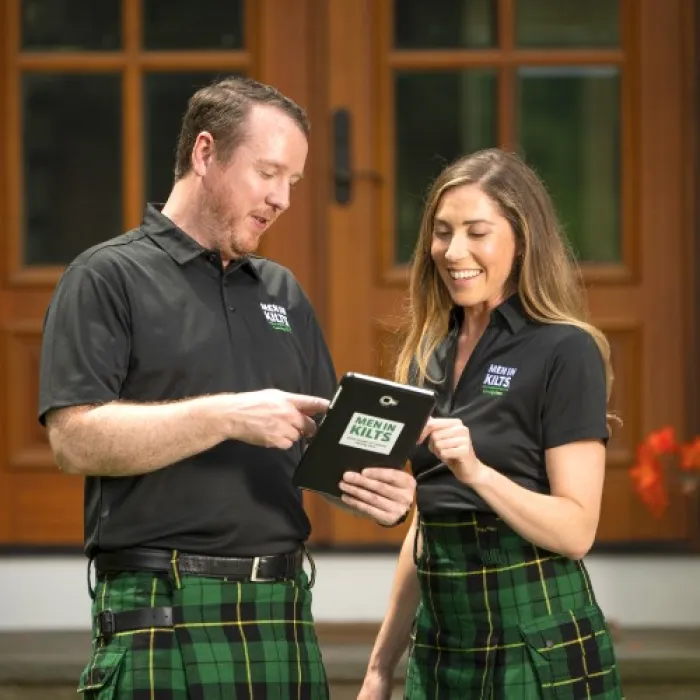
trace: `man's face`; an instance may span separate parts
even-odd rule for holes
[[[227,161],[222,163],[215,156],[202,178],[202,214],[211,235],[224,260],[235,259],[253,252],[258,248],[261,237],[278,216],[290,206],[291,189],[302,177],[308,150],[308,142],[303,132],[292,118],[277,108],[265,105],[253,105],[247,117],[242,141],[234,150]]]

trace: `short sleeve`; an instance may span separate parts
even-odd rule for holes
[[[102,404],[119,398],[123,381],[127,372],[130,350],[130,328],[127,304],[123,294],[100,273],[85,265],[73,264],[66,271],[56,287],[45,317],[41,353],[39,399],[39,420],[43,424],[49,410],[71,406]]]
[[[332,358],[321,329],[313,310],[309,305],[308,341],[309,375],[309,388],[307,392],[311,395],[331,399],[335,393],[337,386],[337,376]]]
[[[605,367],[599,350],[592,336],[586,332],[577,330],[558,343],[549,364],[542,421],[544,445],[546,449],[581,440],[600,439],[606,442],[608,438]]]

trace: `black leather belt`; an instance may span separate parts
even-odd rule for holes
[[[104,611],[95,616],[96,633],[98,638],[107,644],[114,635],[124,632],[129,632],[137,630],[147,630],[153,628],[173,628],[173,612],[171,607],[158,607],[154,608],[144,608],[113,613],[111,610]]]
[[[303,550],[283,554],[257,557],[218,557],[174,552],[166,550],[143,548],[136,548],[97,553],[94,561],[98,577],[111,573],[130,571],[162,573],[170,573],[176,569],[179,574],[224,578],[240,581],[253,582],[269,582],[293,579],[303,566]]]

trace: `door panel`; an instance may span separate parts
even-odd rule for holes
[[[377,195],[378,185],[376,178],[376,126],[371,106],[376,100],[375,89],[372,32],[374,19],[369,1],[360,0],[352,3],[328,3],[328,110],[349,108],[351,115],[351,130],[352,196],[348,204],[331,203],[328,208],[327,293],[326,333],[339,375],[351,370],[373,374],[377,371],[375,353],[378,329],[374,322],[378,291],[383,288],[378,279]],[[372,543],[380,539],[397,542],[401,535],[399,530],[378,531],[379,527],[336,509],[328,508],[327,517],[331,520],[330,541],[340,545]],[[390,306],[394,302],[393,294],[387,300]]]

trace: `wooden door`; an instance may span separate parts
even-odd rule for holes
[[[220,76],[240,72],[274,83],[305,105],[310,103],[314,41],[311,4],[305,0],[203,0],[194,11],[190,0],[77,0],[1,0],[0,5],[0,222],[0,508],[0,546],[77,546],[82,542],[83,499],[82,478],[60,474],[53,461],[44,432],[37,422],[38,369],[43,315],[54,287],[65,265],[83,249],[139,224],[145,201],[164,201],[171,186],[175,144],[187,100],[195,89]],[[305,287],[315,294],[314,189],[302,190],[293,209],[276,228],[277,235],[265,252],[291,266]]]
[[[576,0],[511,0],[434,3],[405,0],[328,1],[328,53],[326,85],[330,114],[346,110],[352,137],[349,163],[340,166],[351,171],[349,194],[339,172],[339,199],[330,191],[328,212],[326,328],[339,373],[350,370],[389,375],[395,324],[405,297],[407,269],[425,188],[444,163],[463,153],[492,145],[518,148],[547,181],[584,268],[592,317],[611,341],[616,378],[613,405],[625,421],[611,440],[599,543],[683,540],[689,533],[684,504],[679,498],[662,521],[652,520],[632,493],[627,472],[644,432],[666,424],[685,429],[686,374],[691,358],[684,349],[690,322],[687,279],[688,228],[683,177],[690,156],[684,149],[684,130],[689,128],[683,65],[687,4],[680,0],[603,0],[581,3]],[[392,542],[402,533],[381,531],[330,509],[324,518],[327,540],[343,544]],[[330,158],[331,188],[334,163]]]
[[[691,4],[680,0],[564,0],[480,0],[444,2],[417,0],[205,0],[193,26],[190,0],[83,0],[88,12],[65,16],[78,2],[2,0],[0,22],[0,352],[0,545],[76,545],[82,541],[82,482],[57,472],[35,414],[41,319],[62,268],[79,250],[137,224],[146,200],[163,200],[170,186],[174,141],[187,97],[198,86],[219,75],[240,71],[275,84],[310,109],[313,125],[307,175],[290,210],[265,241],[263,252],[293,269],[319,311],[339,372],[351,370],[390,375],[393,332],[405,295],[406,270],[424,190],[444,160],[481,147],[519,145],[549,182],[585,266],[593,317],[610,335],[618,379],[614,403],[626,422],[611,444],[601,541],[676,540],[687,534],[684,508],[678,506],[660,523],[649,518],[631,493],[625,472],[643,432],[668,423],[683,428],[688,390],[683,376],[692,358],[685,350],[692,326],[686,286],[692,272],[687,236],[692,229],[689,180],[691,170],[689,60]],[[319,499],[307,498],[317,546],[381,546],[397,543],[405,529],[385,530],[338,511]],[[334,157],[344,123],[350,136],[349,163]]]

